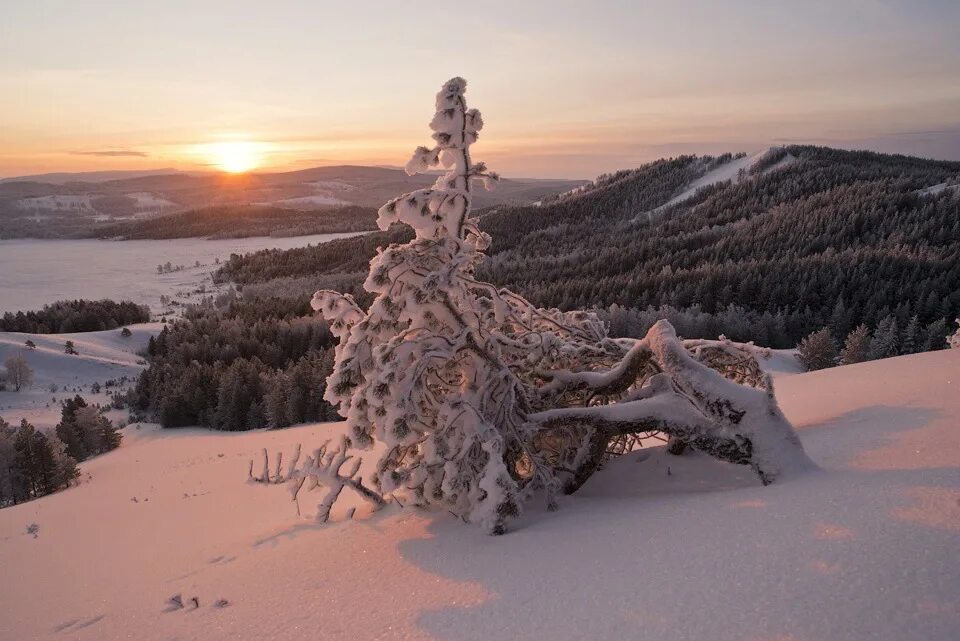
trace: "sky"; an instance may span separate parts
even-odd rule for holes
[[[779,144],[809,143],[960,160],[960,1],[923,1],[643,1],[457,2],[287,1],[102,2],[0,0],[0,177],[62,171],[171,168],[206,171],[224,165],[224,154],[246,154],[233,163],[280,171],[335,164],[403,165],[415,146],[428,143],[434,93],[446,79],[458,75],[467,79],[469,104],[482,110],[486,126],[473,154],[507,176],[586,178],[680,153],[748,152]]]

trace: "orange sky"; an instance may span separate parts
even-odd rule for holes
[[[0,177],[44,172],[171,167],[187,170],[215,168],[238,140],[260,169],[280,170],[341,163],[402,165],[414,146],[428,142],[433,92],[452,74],[468,78],[470,103],[483,111],[487,125],[476,154],[507,176],[588,177],[672,154],[751,150],[786,142],[809,142],[960,159],[960,2],[879,2],[875,1],[783,3],[637,2],[486,2],[468,10],[456,3],[321,2],[87,3],[36,1],[4,7],[0,38]]]

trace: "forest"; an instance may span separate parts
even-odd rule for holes
[[[481,279],[512,289],[538,304],[562,309],[597,308],[619,318],[611,329],[624,335],[641,336],[664,306],[698,320],[679,324],[685,336],[715,338],[719,333],[773,347],[792,347],[809,334],[831,324],[843,336],[861,323],[872,329],[891,315],[903,330],[914,316],[933,344],[939,344],[960,309],[960,195],[955,188],[927,194],[925,189],[960,177],[960,163],[808,146],[790,146],[771,150],[738,179],[705,187],[687,200],[663,207],[692,181],[731,158],[683,156],[608,175],[540,206],[502,207],[479,211],[481,229],[492,235],[492,244],[478,274]],[[335,281],[355,295],[377,247],[410,240],[410,230],[395,225],[390,230],[305,248],[263,251],[230,258],[216,275],[256,291],[283,281],[286,291],[306,297],[320,284]]]
[[[710,185],[684,201],[664,206],[698,177],[741,156],[704,157],[683,156],[608,175],[537,206],[493,208],[479,212],[480,228],[493,238],[479,278],[516,290],[536,304],[566,309],[595,308],[614,336],[643,337],[658,319],[667,319],[685,338],[727,338],[780,349],[804,342],[810,368],[943,348],[960,306],[960,197],[954,189],[927,195],[923,189],[956,178],[960,164],[816,147],[774,148],[735,180]],[[308,306],[313,292],[324,288],[353,294],[364,308],[373,298],[360,287],[377,248],[412,239],[410,227],[396,224],[385,231],[289,250],[267,250],[229,257],[214,276],[220,282],[234,282],[240,295],[189,309],[186,317],[169,325],[149,346],[151,366],[139,379],[135,405],[168,427],[199,424],[227,430],[285,426],[293,423],[338,418],[322,397],[332,360],[333,337]]]
[[[200,425],[225,430],[242,430],[266,427],[276,428],[309,421],[335,420],[336,414],[332,407],[322,399],[326,378],[331,369],[333,338],[323,321],[312,316],[307,300],[270,298],[256,301],[232,300],[218,307],[211,304],[190,309],[184,318],[170,324],[148,344],[150,367],[141,374],[133,395],[135,409],[153,416],[165,427]]]
[[[40,310],[24,312],[7,312],[0,319],[0,331],[49,334],[100,331],[112,329],[131,324],[148,322],[150,318],[149,308],[129,301],[116,302],[108,299],[101,300],[64,300],[46,305]]]
[[[168,215],[113,223],[93,230],[94,235],[101,238],[142,239],[165,239],[198,237],[221,238],[235,238],[257,236],[295,236],[346,232],[369,231],[375,229],[376,211],[370,208],[355,206],[346,206],[303,211],[263,205],[225,205],[195,209]]]
[[[119,447],[123,435],[103,414],[102,408],[89,404],[78,395],[61,402],[61,420],[53,430],[40,430],[23,418],[17,428],[0,418],[0,507],[13,505],[44,496],[66,487],[78,477],[77,463]]]

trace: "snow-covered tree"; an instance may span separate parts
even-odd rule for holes
[[[837,364],[837,351],[835,342],[829,329],[825,328],[806,336],[798,346],[797,357],[806,370],[811,371],[832,367]]]
[[[904,331],[902,344],[900,346],[900,354],[910,354],[919,352],[922,344],[921,335],[921,329],[918,316],[914,315],[910,319]]]
[[[33,379],[33,371],[29,366],[26,359],[23,354],[18,353],[9,357],[5,360],[4,365],[6,371],[5,376],[8,383],[13,387],[15,391],[20,391],[22,388],[31,386]]]
[[[861,324],[847,335],[844,346],[840,354],[840,365],[847,365],[867,361],[871,340],[871,335],[869,330],[865,325]]]
[[[61,419],[55,429],[55,437],[63,443],[69,456],[78,461],[82,461],[89,457],[103,453],[118,447],[123,436],[98,407],[88,405],[84,399],[78,395],[72,399],[68,398],[61,404]]]
[[[757,366],[754,347],[725,341],[680,341],[667,321],[657,322],[642,339],[612,339],[595,313],[537,308],[521,296],[476,279],[474,273],[490,240],[469,216],[475,182],[491,188],[499,176],[471,158],[470,150],[484,124],[479,112],[466,106],[464,79],[454,77],[438,92],[432,127],[434,146],[418,148],[405,168],[411,174],[442,166],[448,171],[431,186],[392,199],[379,210],[378,224],[383,230],[395,223],[410,225],[417,235],[410,243],[383,248],[371,262],[364,288],[376,297],[368,309],[362,309],[350,295],[318,290],[312,301],[339,340],[324,397],[348,420],[352,436],[336,450],[308,457],[307,470],[291,468],[288,475],[295,483],[306,476],[332,490],[319,509],[323,519],[344,486],[358,491],[355,464],[343,475],[347,449],[381,447],[371,486],[381,496],[445,509],[500,534],[534,492],[542,492],[552,508],[560,491],[577,489],[599,466],[607,452],[630,436],[656,431],[723,460],[751,466],[765,484],[810,464],[794,431],[777,406],[770,379]]]
[[[871,360],[886,358],[898,355],[899,351],[899,330],[896,319],[893,315],[888,315],[881,320],[875,329],[868,354],[868,358]]]

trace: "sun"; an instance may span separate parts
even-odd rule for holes
[[[260,166],[263,160],[262,145],[258,143],[247,141],[225,141],[207,145],[205,150],[210,162],[224,172],[236,174],[247,172]]]

